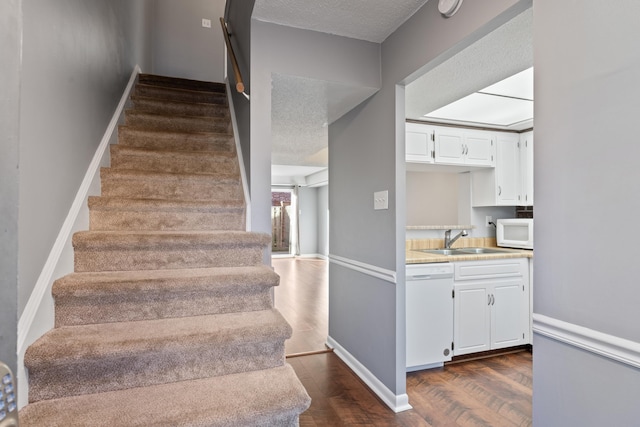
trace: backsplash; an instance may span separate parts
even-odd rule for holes
[[[452,246],[453,248],[472,247],[497,247],[496,238],[492,237],[464,237],[457,240]],[[429,239],[416,239],[406,240],[406,250],[433,249],[444,248],[444,238],[431,238]]]

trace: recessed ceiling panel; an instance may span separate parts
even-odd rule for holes
[[[479,91],[479,92],[484,93],[529,100],[533,100],[534,91],[533,90],[533,68],[530,68]]]
[[[514,124],[531,119],[533,116],[533,101],[524,100],[501,96],[497,96],[478,93],[474,93],[453,103],[432,112],[424,116],[428,119],[435,120],[443,119],[448,121],[463,122],[478,124],[487,124],[503,126],[507,127]]]

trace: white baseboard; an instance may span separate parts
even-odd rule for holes
[[[369,264],[343,257],[337,255],[329,254],[329,259],[330,263],[334,263],[343,267],[360,272],[361,273],[387,281],[396,285],[397,276],[395,271],[385,269]]]
[[[534,334],[538,334],[572,346],[577,347],[598,355],[636,368],[640,368],[640,343],[618,337],[540,314],[534,312],[533,317],[533,330]]]
[[[326,260],[329,258],[326,256],[321,254],[315,253],[313,254],[301,254],[297,256],[297,258],[310,259],[322,259]]]
[[[17,378],[20,385],[18,400],[19,407],[26,406],[28,393],[28,383],[23,361],[25,349],[41,335],[54,327],[53,306],[53,299],[51,295],[51,287],[55,279],[59,276],[73,272],[73,248],[71,244],[72,235],[81,225],[88,224],[88,210],[87,203],[90,192],[99,182],[100,167],[103,162],[110,143],[116,134],[118,124],[123,116],[126,103],[133,88],[138,75],[141,71],[140,67],[136,64],[124,92],[89,166],[68,213],[45,263],[18,323],[18,363]]]
[[[327,345],[334,349],[334,353],[349,366],[360,379],[391,409],[396,413],[411,409],[413,408],[409,403],[407,394],[396,395],[387,387],[370,371],[336,341],[330,335],[327,339]]]

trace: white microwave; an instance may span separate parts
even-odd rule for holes
[[[498,219],[496,229],[497,245],[501,247],[519,248],[526,249],[533,249],[533,218],[516,218],[514,219]]]

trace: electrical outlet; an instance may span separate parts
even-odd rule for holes
[[[492,220],[492,216],[485,216],[485,225],[486,227],[490,227],[491,225]]]
[[[381,191],[377,192],[374,192],[374,210],[379,210],[388,209],[388,191]]]
[[[211,28],[211,20],[209,19],[204,19],[203,17],[202,22],[202,27],[207,28]]]

